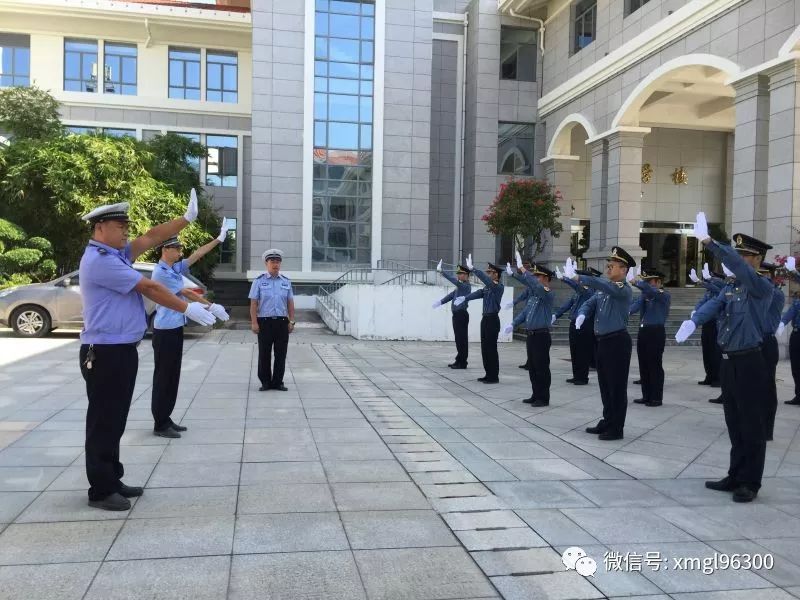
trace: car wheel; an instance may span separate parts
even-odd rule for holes
[[[34,338],[43,337],[49,334],[51,330],[51,319],[47,311],[41,307],[33,305],[29,305],[18,308],[14,312],[11,319],[11,324],[14,331],[17,336]]]

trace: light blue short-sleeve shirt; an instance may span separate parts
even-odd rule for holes
[[[183,276],[189,273],[189,267],[188,263],[185,259],[177,262],[170,266],[163,261],[159,261],[153,270],[152,280],[164,285],[168,290],[182,298],[181,292],[184,287],[184,283]],[[154,329],[172,329],[183,327],[186,323],[186,318],[184,314],[179,312],[159,305],[157,308],[154,323]]]
[[[143,276],[132,267],[130,244],[119,250],[93,240],[86,247],[80,263],[79,272],[79,281],[82,299],[84,327],[81,333],[81,341],[85,344],[128,344],[140,342],[147,328],[145,308],[142,296],[134,289]]]
[[[257,317],[288,317],[288,301],[294,298],[290,279],[280,274],[274,277],[267,274],[263,274],[254,280],[248,298],[258,302]]]

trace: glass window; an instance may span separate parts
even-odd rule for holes
[[[171,48],[169,50],[169,98],[200,100],[201,53],[199,49]]]
[[[6,34],[0,33],[0,87],[21,86],[30,86],[30,37],[26,35]]]
[[[238,182],[238,138],[234,136],[215,136],[209,135],[205,138],[208,149],[206,176],[206,185],[221,187],[236,187]]]
[[[537,46],[536,47],[537,32],[533,30],[519,29],[507,27],[502,27],[500,48],[501,56],[501,79],[525,81],[536,81],[536,76]]]
[[[314,163],[312,226],[312,264],[315,269],[342,269],[351,264],[369,264],[371,260],[372,156],[373,128],[374,0],[316,0],[315,50]]]
[[[96,40],[64,39],[64,91],[93,92],[98,92],[98,45]]]
[[[626,5],[625,16],[629,15],[636,11],[649,2],[649,0],[626,0]]]
[[[575,5],[574,20],[573,24],[574,28],[574,39],[573,52],[577,52],[588,45],[595,39],[596,33],[596,22],[597,4],[596,0],[583,0]]]
[[[110,128],[103,128],[101,132],[105,135],[113,137],[129,137],[136,138],[136,130],[132,129]]]
[[[206,65],[207,69],[206,92],[206,99],[210,101],[233,103],[238,103],[238,57],[236,53],[232,53],[213,51],[208,51]]]
[[[123,95],[137,95],[137,46],[107,42],[104,45],[104,70],[105,74],[104,89],[105,93],[115,93]]]
[[[236,264],[236,249],[237,219],[232,217],[224,217],[228,225],[228,233],[226,239],[220,246],[220,264]]]
[[[98,131],[98,129],[93,127],[87,126],[66,126],[66,131],[71,134],[96,134]]]
[[[186,162],[195,172],[200,173],[200,157],[187,157]],[[194,142],[201,143],[200,134],[196,133],[192,133],[176,132],[176,134]]]
[[[513,123],[506,123],[500,122],[498,128],[498,173],[513,175],[533,175],[532,163],[534,152],[534,134],[535,128],[533,124]]]

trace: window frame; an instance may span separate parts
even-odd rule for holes
[[[535,145],[536,123],[508,121],[498,121],[497,158],[497,175],[520,177],[530,177],[534,176],[534,163]],[[526,157],[522,149],[520,149],[519,144],[515,143],[512,146],[501,159],[501,137],[501,125],[524,126],[530,128],[530,136],[526,136],[514,135],[509,137],[513,140],[521,139],[530,140],[530,156]],[[527,163],[528,173],[519,173],[515,170],[511,172],[503,171],[502,168],[507,159],[515,151],[527,159]]]
[[[209,152],[206,158],[205,185],[209,187],[223,187],[234,188],[238,187],[240,174],[238,168],[239,149],[238,144],[238,136],[222,135],[206,135],[205,145]],[[228,166],[229,161],[224,160],[225,152],[221,151],[225,149],[231,149],[236,150],[234,162],[235,170],[236,175],[224,175],[225,171]],[[226,138],[234,141],[235,146],[219,146],[211,143],[208,138]],[[216,149],[217,153],[216,163],[211,161],[211,151]],[[208,178],[213,177],[218,178],[219,183],[212,183]],[[211,165],[216,165],[216,172],[212,174],[210,170]],[[235,181],[226,183],[225,179],[231,177],[235,177]]]
[[[500,57],[500,81],[513,81],[536,82],[538,77],[538,66],[539,56],[538,39],[539,31],[522,27],[508,26],[503,25],[501,28],[500,46],[501,52],[503,47],[503,33],[506,31],[524,31],[534,33],[534,39],[532,43],[513,42],[516,44],[515,56],[516,64],[516,69],[517,75],[520,71],[519,64],[519,49],[523,46],[532,46],[534,50],[533,75],[533,79],[522,79],[518,76],[513,78],[503,77],[503,65],[504,65],[502,53]]]
[[[11,70],[8,74],[2,71],[2,62],[0,62],[0,88],[7,87],[30,87],[30,81],[31,77],[30,68],[30,35],[24,34],[4,33],[0,33],[0,57],[4,56],[6,52],[10,51],[10,60]],[[27,75],[18,75],[16,70],[17,64],[17,55],[20,50],[27,51]],[[4,84],[3,79],[10,78],[11,84]],[[23,45],[26,38],[28,45]],[[24,80],[24,83],[19,82],[16,80]]]
[[[168,46],[168,98],[172,99],[198,101],[202,99],[202,91],[203,83],[202,79],[203,67],[203,53],[200,48],[196,48],[177,46]],[[198,82],[197,87],[187,86],[187,65],[196,63],[198,66]],[[172,76],[173,63],[180,63],[180,67],[182,72],[182,86],[174,86],[171,84]],[[173,52],[197,53],[197,60],[190,60],[186,58],[171,57]],[[194,98],[186,98],[187,90],[196,91],[198,97]],[[173,96],[173,90],[182,90],[182,96]]]
[[[572,6],[572,55],[576,54],[596,41],[597,33],[597,0],[579,0]],[[579,31],[583,31],[583,27],[579,27],[579,22],[584,23],[588,13],[592,13],[592,39],[583,45],[579,45]],[[579,14],[578,11],[583,3],[591,3],[591,5],[584,9]]]
[[[216,102],[229,103],[238,104],[239,93],[239,73],[238,52],[233,51],[213,50],[206,50],[206,100]],[[225,88],[225,72],[227,68],[234,68],[236,77],[235,89]],[[213,67],[219,67],[220,84],[220,88],[212,88],[209,83],[211,81],[210,72]],[[211,60],[216,56],[234,57],[234,63]],[[219,99],[209,99],[209,92],[219,93]],[[226,100],[226,94],[234,94],[234,100]]]
[[[134,43],[128,43],[109,41],[104,41],[103,48],[103,93],[121,95],[138,96],[138,45]],[[134,78],[132,83],[123,80],[123,70],[122,66],[125,59],[132,59],[134,64]],[[114,79],[112,70],[112,77],[106,78],[106,74],[112,68],[109,64],[109,56],[119,64],[118,75],[118,79]],[[114,48],[129,48],[135,50],[132,56],[128,54],[109,54],[109,47]],[[117,89],[109,90],[106,85],[110,85]],[[126,88],[133,88],[133,92],[124,91]]]
[[[78,93],[99,93],[100,89],[99,81],[100,65],[100,40],[96,39],[80,38],[73,38],[65,37],[63,40],[63,86],[64,91]],[[88,80],[83,79],[83,66],[84,56],[92,56],[91,52],[80,50],[68,50],[67,45],[72,42],[94,44],[95,48],[94,54],[95,60],[94,64],[96,73],[91,75]],[[67,68],[68,70],[67,57],[68,53],[79,55],[79,78],[68,77]],[[72,82],[80,82],[82,90],[72,90],[67,88],[67,81]],[[94,89],[92,90],[85,89],[93,79]]]
[[[651,0],[625,0],[624,14],[623,18],[625,18],[636,12],[645,6]],[[631,8],[634,2],[638,3],[638,7],[637,5],[636,8]]]

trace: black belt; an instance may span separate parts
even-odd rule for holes
[[[499,314],[499,312],[493,312],[489,313],[483,313],[483,316],[498,316]]]
[[[649,325],[645,324],[640,324],[640,328],[657,328],[664,329],[665,326],[663,324],[659,325],[655,325],[653,324]]]
[[[288,317],[280,316],[269,316],[267,317],[257,317],[257,319],[276,320],[288,320]]]
[[[528,334],[542,333],[545,332],[549,333],[551,328],[547,327],[543,327],[545,328],[530,329],[528,330]]]
[[[600,335],[596,335],[596,340],[601,340],[605,339],[625,333],[627,333],[627,329],[622,329],[606,334]]]
[[[761,353],[761,345],[755,347],[743,350],[737,351],[723,351],[722,353],[723,357],[727,358],[735,356],[739,356],[751,354],[756,353]]]

